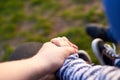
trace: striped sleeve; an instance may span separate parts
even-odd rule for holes
[[[71,55],[65,62],[61,68],[57,73],[57,75],[60,79],[61,80],[120,80],[120,71],[119,69],[115,67],[105,66],[101,66],[99,65],[93,66],[89,64],[88,64],[83,60],[77,57],[79,56],[76,54],[75,55]]]

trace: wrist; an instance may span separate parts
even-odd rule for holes
[[[37,73],[42,76],[45,76],[43,75],[47,74],[51,73],[51,68],[49,63],[48,60],[47,62],[45,58],[37,56],[36,56],[32,58],[31,59],[32,65],[33,65],[36,71],[36,73]]]

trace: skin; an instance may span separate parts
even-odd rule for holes
[[[68,56],[77,52],[78,51],[77,46],[76,46],[69,41],[66,37],[58,37],[53,39],[49,42],[44,43],[42,47],[35,56],[34,56],[30,58],[21,60],[13,61],[6,62],[0,63],[0,69],[1,73],[0,76],[0,80],[39,80],[37,79],[43,80],[45,76],[48,76],[53,74],[61,67],[65,60]]]
[[[75,44],[74,44],[69,41],[66,37],[59,37],[51,39],[51,42],[57,46],[60,46],[58,47],[63,46],[68,46],[72,47],[76,49],[77,52],[78,48]],[[51,74],[50,74],[43,76],[45,77],[40,78],[40,80],[58,80],[60,79],[56,77],[55,73]]]

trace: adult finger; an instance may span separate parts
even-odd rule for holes
[[[77,49],[79,48],[74,44],[69,41],[68,38],[65,37],[65,36],[61,38],[65,39],[63,40],[65,41],[71,46]]]

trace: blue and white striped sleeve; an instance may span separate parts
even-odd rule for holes
[[[105,66],[101,66],[99,65],[93,66],[89,64],[88,64],[83,60],[77,57],[79,56],[76,54],[73,55],[69,56],[67,60],[65,62],[61,68],[57,73],[57,75],[60,79],[61,80],[120,80],[120,76],[119,72],[120,74],[120,69],[116,68],[117,67]]]

